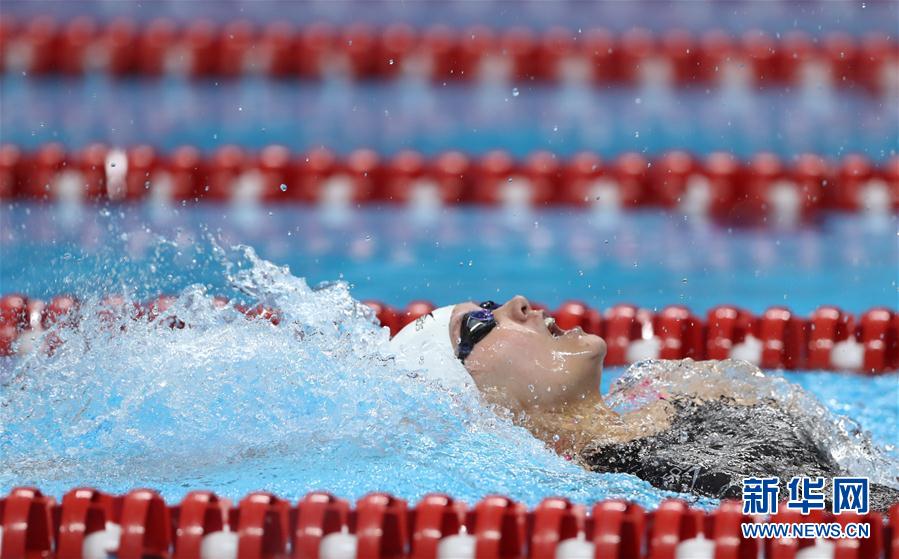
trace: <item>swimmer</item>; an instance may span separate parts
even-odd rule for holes
[[[782,483],[780,496],[787,496],[786,484],[793,476],[830,477],[847,474],[816,439],[807,421],[772,400],[727,392],[727,382],[700,384],[687,396],[660,397],[625,413],[613,410],[599,392],[606,342],[598,336],[585,333],[579,328],[563,331],[542,311],[534,309],[526,298],[518,295],[504,304],[468,302],[439,308],[404,327],[390,342],[399,364],[447,387],[475,386],[485,400],[560,453],[592,471],[633,474],[660,489],[718,498],[741,498],[743,477],[779,477]],[[870,488],[871,510],[884,510],[899,500],[899,490],[873,483]],[[682,366],[713,368],[717,362],[686,362]]]

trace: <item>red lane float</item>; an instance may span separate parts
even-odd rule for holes
[[[641,328],[637,321],[637,308],[632,305],[617,305],[606,311],[603,334],[607,344],[607,353],[605,363],[611,366],[622,365],[627,362],[627,351],[633,341],[639,338],[641,334]]]
[[[719,559],[741,559],[753,557],[758,557],[760,544],[758,539],[746,539],[742,537],[741,524],[753,522],[752,518],[742,513],[742,503],[738,501],[723,501],[715,511],[710,515],[711,531],[709,537],[714,543],[714,558]]]
[[[888,515],[889,519],[886,532],[886,559],[899,559],[899,502],[890,507]]]
[[[719,360],[728,358],[731,354],[735,345],[743,343],[747,336],[751,336],[754,329],[754,319],[748,312],[733,306],[719,306],[710,310],[707,314],[706,355],[709,359],[715,359]]]
[[[290,535],[289,520],[290,507],[289,503],[269,493],[257,492],[246,496],[239,504],[236,512],[237,524],[236,529],[238,542],[237,556],[249,559],[263,559],[283,557],[286,551]]]
[[[759,154],[745,164],[727,153],[713,153],[701,161],[682,151],[667,152],[651,160],[635,153],[625,153],[608,162],[591,153],[579,153],[565,160],[550,152],[538,151],[519,161],[500,150],[475,158],[451,151],[429,158],[407,149],[386,160],[371,150],[359,149],[342,158],[322,147],[300,155],[274,144],[254,153],[235,146],[221,146],[207,157],[194,147],[184,146],[164,155],[147,146],[135,146],[126,150],[95,144],[69,154],[60,145],[51,143],[27,153],[11,145],[0,145],[0,199],[19,198],[42,201],[138,200],[145,198],[155,202],[208,201],[241,204],[252,202],[300,202],[344,205],[388,202],[421,206],[467,203],[494,205],[571,205],[611,211],[649,206],[748,224],[793,223],[812,219],[819,211],[834,210],[883,214],[899,210],[899,155],[877,166],[860,155],[847,155],[838,165],[812,154],[801,155],[790,165],[771,154]]]
[[[15,344],[20,335],[30,326],[28,318],[28,301],[24,296],[16,294],[10,294],[0,298],[0,355],[12,355],[16,352]]]
[[[809,340],[807,365],[811,368],[828,368],[831,364],[831,355],[836,344],[847,340],[855,333],[854,316],[845,313],[837,307],[823,306],[814,311],[810,319]]]
[[[530,80],[608,83],[662,82],[677,86],[714,85],[729,81],[747,85],[824,85],[840,87],[856,86],[873,94],[895,91],[899,61],[895,39],[877,32],[855,37],[837,31],[816,39],[797,31],[776,39],[761,31],[750,31],[738,37],[716,29],[697,35],[678,28],[657,34],[637,27],[617,35],[605,29],[572,30],[554,26],[542,32],[520,27],[501,30],[480,26],[454,30],[441,24],[418,30],[401,23],[378,28],[360,22],[339,28],[320,22],[298,28],[281,21],[262,26],[243,20],[215,24],[204,19],[180,24],[163,18],[140,24],[122,18],[101,24],[82,16],[59,26],[52,18],[40,17],[26,22],[5,21],[0,34],[0,70],[40,75],[60,73],[76,76],[98,70],[115,76],[175,74],[193,78],[235,78],[252,73],[277,78],[299,77],[318,80],[334,73],[358,79],[391,79],[410,75],[441,82],[448,80]]]
[[[663,359],[681,359],[686,358],[701,359],[703,354],[703,326],[700,320],[685,307],[681,306],[669,306],[655,316],[655,330],[661,342],[659,357]]]
[[[679,304],[654,311],[627,304],[615,305],[604,312],[577,301],[566,301],[556,309],[546,309],[535,302],[532,306],[554,318],[561,329],[580,328],[585,332],[603,336],[607,345],[606,366],[620,366],[646,359],[743,359],[766,369],[811,370],[844,370],[873,374],[899,370],[899,312],[887,308],[874,308],[856,317],[833,306],[821,306],[806,319],[781,306],[771,307],[758,316],[734,306],[720,306],[710,309],[703,320]],[[74,325],[78,319],[79,302],[73,296],[57,296],[48,303],[14,293],[0,297],[0,355],[13,355],[20,351],[19,346],[34,339],[57,322]],[[112,324],[117,318],[125,318],[159,321],[170,328],[185,328],[185,322],[167,311],[177,299],[172,296],[161,296],[146,304],[138,304],[133,309],[124,308],[124,299],[108,296],[98,314]],[[365,301],[375,317],[393,335],[412,321],[436,309],[435,305],[427,301],[412,301],[405,308],[397,308],[377,301]],[[277,327],[283,319],[281,312],[263,305],[248,306],[235,303],[234,308],[249,319],[267,320]],[[63,342],[53,333],[45,337],[45,348],[51,351]],[[229,305],[228,299],[216,297],[215,304],[219,309]],[[26,352],[31,346],[26,344],[20,349]]]
[[[175,528],[173,544],[174,550],[173,559],[187,559],[199,556],[201,552],[203,537],[218,532],[222,532],[228,524],[228,511],[230,504],[227,500],[223,500],[213,493],[206,491],[191,491],[184,498],[179,506],[172,508],[172,518]]]
[[[647,534],[647,559],[675,559],[678,546],[684,541],[694,539],[703,534],[705,519],[705,512],[691,509],[683,501],[675,500],[666,500],[661,503],[657,509],[650,514],[651,518],[650,527]]]
[[[295,527],[292,532],[292,558],[297,559],[318,559],[321,542],[323,538],[331,534],[349,531],[349,525],[350,507],[349,503],[324,492],[314,492],[307,495],[297,506]]]
[[[117,551],[117,557],[121,559],[141,559],[146,556],[159,556],[167,554],[170,544],[171,532],[170,511],[161,497],[152,490],[144,489],[138,489],[130,492],[123,498],[120,518],[121,534]]]
[[[531,511],[505,496],[488,496],[470,508],[446,495],[428,494],[413,506],[389,494],[373,493],[361,498],[354,506],[325,492],[311,492],[295,504],[261,491],[244,497],[236,507],[208,491],[190,491],[179,504],[168,504],[152,490],[135,490],[124,496],[113,496],[89,488],[73,489],[58,504],[35,488],[13,488],[0,502],[3,537],[0,553],[4,559],[36,557],[75,559],[88,556],[248,559],[316,559],[323,557],[378,559],[433,559],[450,557],[464,559],[599,557],[611,559],[674,559],[678,557],[754,558],[795,559],[800,551],[818,545],[812,540],[778,539],[762,541],[742,538],[740,523],[765,521],[742,513],[740,502],[724,501],[711,513],[689,507],[683,501],[668,499],[648,514],[638,505],[619,500],[601,501],[588,508],[561,498],[547,498]],[[868,524],[871,538],[832,540],[833,557],[852,559],[895,558],[899,547],[899,502],[891,508],[887,524],[879,513],[833,515],[816,510],[807,517],[783,507],[770,522],[827,522]],[[99,548],[88,540],[104,532],[115,536]]]
[[[23,487],[14,489],[1,501],[0,514],[2,518],[3,538],[0,544],[0,557],[11,559],[23,559],[48,556],[54,551],[56,530],[53,515],[54,498],[43,496],[39,489]]]
[[[408,150],[399,153],[389,161],[383,171],[383,182],[379,196],[386,201],[404,204],[425,205],[436,205],[457,203],[468,197],[468,180],[471,164],[468,157],[459,152],[447,152],[431,160],[414,151]]]
[[[604,501],[595,505],[592,512],[593,538],[595,556],[613,559],[628,559],[639,556],[642,551],[646,520],[644,511],[640,506],[622,501]]]
[[[365,496],[356,506],[356,517],[357,556],[364,557],[382,557],[389,558],[405,556],[409,541],[408,515],[407,504],[404,500],[393,497],[387,494],[377,493]]]
[[[560,543],[566,540],[581,539],[586,541],[586,509],[562,498],[548,498],[543,500],[533,512],[533,526],[529,550],[531,559],[556,559]]]
[[[85,539],[89,535],[105,530],[108,523],[118,523],[121,510],[122,498],[115,499],[110,496],[90,488],[78,488],[70,491],[63,496],[59,517],[58,532],[56,548],[57,554],[62,557],[81,557]]]
[[[774,369],[797,369],[802,363],[806,337],[805,322],[794,316],[790,310],[782,307],[773,307],[764,312],[759,322],[759,338],[762,343],[761,361],[760,365],[765,368]]]
[[[475,537],[475,556],[484,559],[497,559],[511,557],[523,557],[527,539],[526,530],[526,507],[504,496],[491,496],[485,498],[478,503],[472,512],[471,531]]]
[[[441,494],[430,494],[425,496],[411,512],[414,526],[410,554],[414,559],[436,559],[440,542],[446,538],[458,535],[465,525],[466,506],[458,501],[454,501],[452,497]]]

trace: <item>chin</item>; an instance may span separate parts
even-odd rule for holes
[[[607,352],[607,345],[604,339],[599,336],[591,334],[585,334],[579,338],[580,345],[587,349],[593,359],[602,362]]]

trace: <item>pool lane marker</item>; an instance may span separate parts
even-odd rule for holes
[[[671,305],[656,311],[627,304],[619,304],[602,311],[577,301],[568,301],[553,310],[534,303],[534,308],[546,310],[563,330],[579,327],[585,332],[602,336],[607,344],[606,366],[620,366],[648,359],[743,359],[764,369],[853,371],[876,374],[899,370],[899,313],[885,307],[873,308],[857,316],[830,305],[821,306],[808,317],[803,317],[782,306],[770,307],[758,316],[734,305],[719,305],[709,310],[703,319],[682,305]],[[48,302],[18,294],[0,296],[0,356],[32,351],[39,342],[43,351],[53,351],[61,342],[58,336],[42,334],[57,322],[72,323],[79,317],[79,301],[71,296],[56,296]],[[186,322],[168,311],[178,298],[171,296],[162,296],[142,304],[127,305],[123,297],[109,296],[104,299],[100,314],[109,318],[126,317],[136,320],[158,320],[173,328],[185,328]],[[414,320],[436,308],[429,301],[413,301],[403,309],[375,301],[365,301],[375,319],[393,335]],[[235,303],[234,308],[251,319],[267,320],[277,327],[283,318],[278,310],[262,306]],[[232,305],[226,298],[218,297],[212,300],[213,308],[224,309]]]

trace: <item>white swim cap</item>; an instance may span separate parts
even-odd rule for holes
[[[389,343],[399,365],[419,373],[422,378],[436,381],[448,388],[460,388],[474,385],[470,375],[456,355],[450,336],[449,326],[454,306],[450,305],[436,309],[405,326]]]

